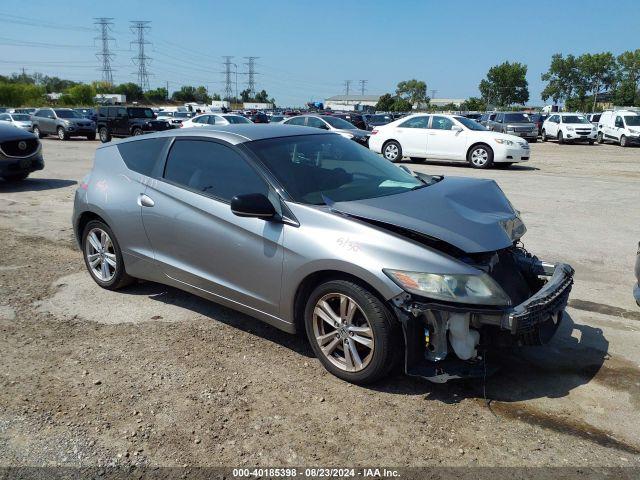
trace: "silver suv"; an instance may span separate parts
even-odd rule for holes
[[[72,137],[82,136],[90,140],[95,140],[96,136],[96,124],[91,120],[84,117],[74,110],[69,108],[42,108],[33,113],[31,131],[40,138],[50,134],[57,135],[60,140],[67,140]]]
[[[518,214],[493,180],[413,174],[339,134],[309,127],[274,125],[231,125],[198,129],[175,129],[107,144],[97,149],[94,167],[76,191],[72,224],[90,276],[104,289],[119,289],[139,279],[168,284],[246,313],[291,333],[305,332],[317,357],[329,372],[352,383],[368,383],[385,376],[398,361],[408,373],[440,382],[455,378],[485,375],[482,351],[505,343],[537,345],[547,342],[559,326],[572,284],[573,270],[569,265],[543,263],[518,245],[526,229]]]

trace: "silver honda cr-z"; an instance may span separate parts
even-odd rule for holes
[[[73,224],[90,275],[102,288],[119,289],[137,278],[167,284],[244,312],[290,333],[305,332],[316,355],[329,372],[352,383],[375,382],[400,362],[406,373],[438,381],[485,374],[484,351],[508,344],[544,344],[554,335],[566,307],[574,272],[569,265],[543,263],[519,245],[526,228],[516,211],[493,180],[421,175],[390,163],[359,144],[332,133],[305,127],[274,125],[233,125],[225,127],[175,130],[128,139],[98,147],[94,167],[76,191]]]

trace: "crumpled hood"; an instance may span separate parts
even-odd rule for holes
[[[526,232],[525,226],[500,188],[493,180],[458,177],[446,177],[432,185],[404,193],[382,197],[329,204],[332,210],[363,219],[389,224],[411,230],[448,243],[468,253],[488,252],[508,247]]]

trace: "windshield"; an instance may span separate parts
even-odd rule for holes
[[[369,116],[368,121],[371,123],[380,123],[387,122],[387,123],[392,121],[392,117],[385,115],[373,115]]]
[[[172,117],[174,116],[174,112],[163,111],[158,113],[158,116],[167,117]]]
[[[241,124],[252,123],[250,120],[242,116],[236,115],[231,115],[227,116],[223,116],[229,123],[234,124]]]
[[[625,116],[624,119],[626,123],[627,126],[640,126],[640,115],[634,115],[632,116]]]
[[[526,114],[520,113],[508,113],[504,115],[504,119],[505,123],[530,123],[531,121],[530,117]]]
[[[83,118],[81,115],[76,112],[72,110],[55,110],[55,112],[58,118]]]
[[[325,204],[325,197],[337,202],[358,200],[402,193],[426,185],[410,174],[376,154],[352,141],[333,134],[320,134],[275,138],[250,142],[246,144],[273,174],[295,202],[319,205]]]
[[[476,121],[465,117],[457,117],[456,115],[455,120],[456,120],[470,130],[481,131],[487,131],[488,129]]]
[[[129,117],[132,118],[154,118],[154,112],[149,108],[130,108],[128,109]]]
[[[340,118],[328,116],[321,117],[324,120],[334,128],[339,129],[348,129],[346,130],[356,129],[356,127],[351,123],[347,121]]]
[[[13,114],[12,117],[14,121],[29,121],[30,119],[30,115],[24,114]]]
[[[272,122],[279,122],[283,120],[285,118],[282,116],[272,116],[270,120]]]
[[[587,118],[583,116],[573,115],[566,115],[562,117],[563,119],[563,123],[568,124],[588,124],[590,123],[588,119]]]
[[[175,118],[190,118],[191,116],[191,114],[187,112],[177,112],[173,114],[174,119]]]

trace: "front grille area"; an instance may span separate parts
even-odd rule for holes
[[[0,143],[0,149],[5,155],[13,157],[27,157],[34,154],[38,150],[39,143],[36,138],[30,139],[10,140]]]
[[[577,132],[575,133],[582,135],[587,135],[593,132],[592,131],[591,129],[579,129],[575,131]]]

